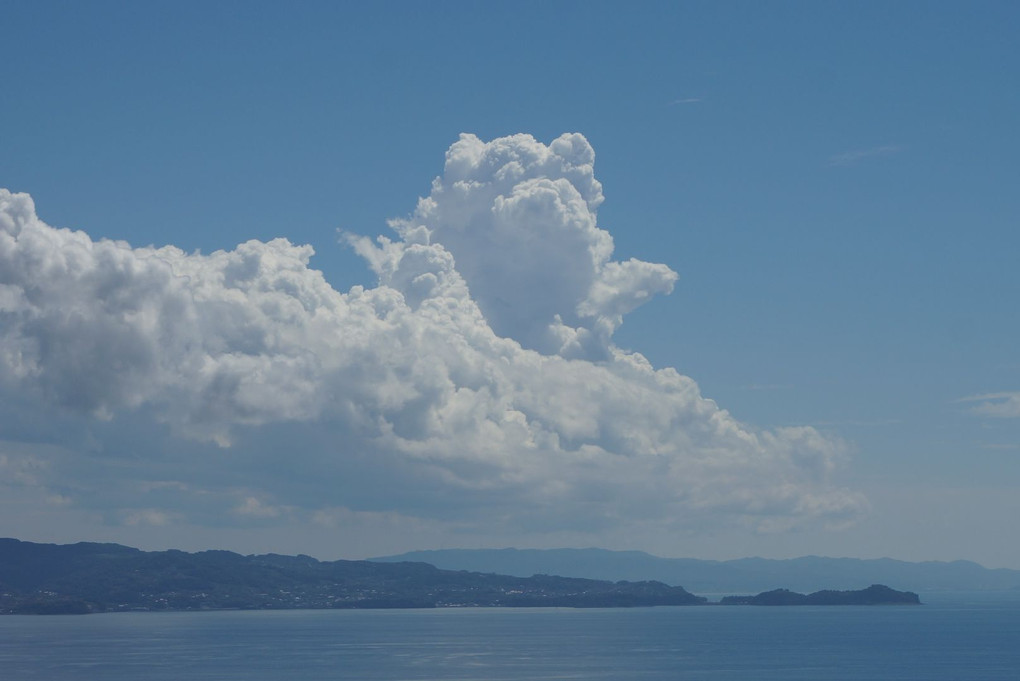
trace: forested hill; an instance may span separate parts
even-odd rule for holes
[[[115,544],[80,543],[69,545],[40,544],[0,538],[0,613],[80,613],[134,610],[273,609],[318,608],[416,608],[463,606],[513,606],[611,607],[700,604],[706,601],[681,588],[653,581],[619,582],[540,575],[521,577],[439,569],[421,562],[377,563],[365,561],[319,561],[308,556],[258,555],[245,556],[227,551],[182,552],[177,550],[148,552]]]

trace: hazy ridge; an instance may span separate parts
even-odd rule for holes
[[[781,586],[798,591],[813,591],[823,589],[858,589],[865,585],[878,583],[918,591],[1000,591],[1020,589],[1020,570],[989,569],[970,561],[937,562],[908,562],[888,558],[874,559],[837,558],[810,556],[784,560],[753,558],[719,561],[684,558],[663,558],[639,551],[613,551],[602,549],[454,549],[417,551],[369,559],[378,562],[421,561],[442,569],[500,573],[518,576],[549,574],[605,580],[653,580],[684,587],[694,592],[713,593],[757,592]]]

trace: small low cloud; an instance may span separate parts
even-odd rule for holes
[[[982,449],[997,451],[1007,451],[1020,450],[1020,444],[1012,443],[994,443],[984,442],[979,445]]]
[[[670,102],[671,105],[681,105],[701,103],[704,99],[700,97],[688,97],[686,98],[682,98],[676,99]]]
[[[247,496],[238,504],[233,509],[234,514],[245,518],[260,519],[276,518],[282,515],[283,510],[279,507],[261,500],[253,496]]]
[[[970,411],[977,415],[996,418],[1020,418],[1020,392],[1000,392],[969,396],[958,400],[959,403],[971,403]]]
[[[903,151],[904,147],[897,145],[884,145],[837,154],[829,157],[828,162],[828,166],[848,166],[853,165],[870,158],[894,155]]]
[[[47,467],[46,463],[36,457],[11,455],[0,451],[0,485],[35,487],[40,486],[40,477]]]
[[[150,526],[161,527],[171,524],[174,520],[174,515],[163,510],[151,509],[143,509],[125,510],[122,515],[122,521],[124,525],[131,526]]]

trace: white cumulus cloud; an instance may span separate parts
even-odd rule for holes
[[[447,151],[445,170],[408,218],[392,221],[397,238],[347,237],[379,277],[378,285],[338,292],[310,265],[313,249],[280,239],[242,243],[230,252],[186,253],[174,247],[139,248],[48,225],[38,218],[30,196],[0,190],[0,397],[43,423],[88,423],[94,441],[79,457],[104,471],[91,482],[83,465],[61,461],[44,470],[54,491],[83,505],[108,504],[132,523],[178,523],[201,508],[204,517],[323,518],[339,507],[357,513],[392,513],[554,529],[645,523],[692,526],[722,519],[775,530],[806,521],[845,522],[866,508],[864,498],[833,483],[844,453],[841,443],[809,427],[762,430],[741,423],[700,392],[694,380],[613,346],[612,335],[629,310],[672,288],[677,275],[663,264],[613,260],[613,238],[595,222],[603,192],[594,177],[594,152],[583,136],[571,133],[545,145],[525,134],[484,142],[466,134]],[[214,506],[215,488],[251,490],[240,504]],[[108,454],[131,443],[130,465],[112,465]],[[75,485],[59,475],[74,470]],[[151,452],[137,445],[153,437]]]

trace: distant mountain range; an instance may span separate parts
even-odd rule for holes
[[[421,561],[443,569],[518,575],[549,574],[604,580],[654,580],[673,585],[682,585],[691,592],[711,594],[758,592],[782,587],[807,592],[825,589],[857,589],[870,584],[884,584],[916,591],[999,591],[1020,590],[1020,570],[988,569],[969,561],[937,562],[907,562],[885,558],[881,559],[828,558],[813,556],[784,560],[751,558],[723,561],[659,557],[639,551],[612,551],[601,549],[508,549],[456,549],[420,551],[369,559],[378,562]]]

